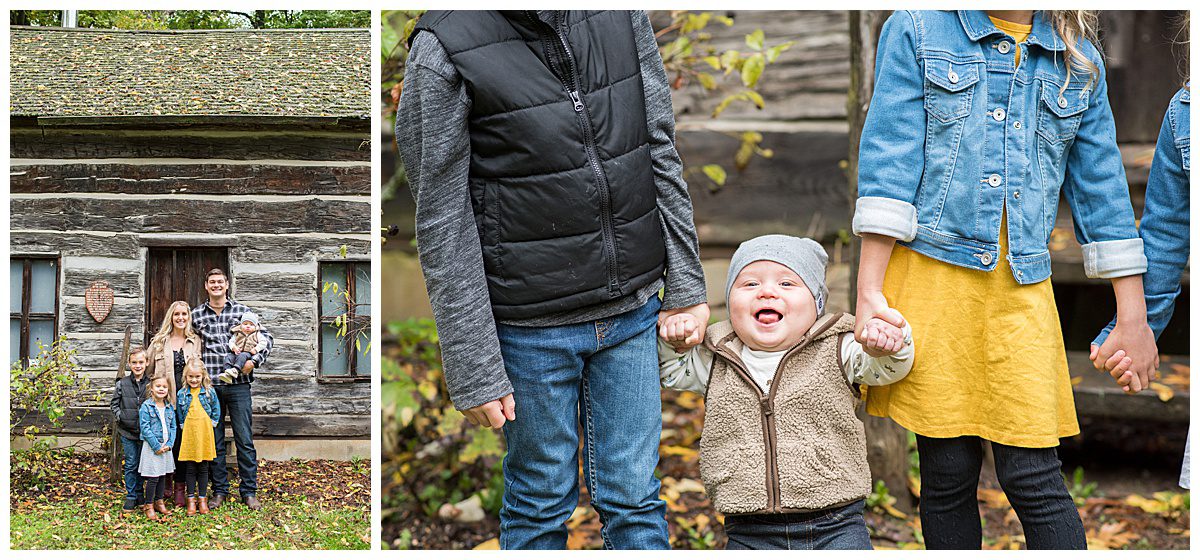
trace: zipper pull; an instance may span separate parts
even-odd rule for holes
[[[764,397],[760,399],[760,400],[764,415],[767,416],[771,416],[773,413],[773,407],[769,397]]]
[[[578,113],[583,112],[584,108],[582,101],[578,92],[576,91],[570,91],[569,94],[574,105],[574,111]]]

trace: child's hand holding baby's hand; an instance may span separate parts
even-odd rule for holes
[[[662,339],[672,345],[677,353],[683,353],[701,342],[703,334],[699,320],[690,313],[678,313],[663,320],[659,328],[659,334]]]
[[[903,330],[879,318],[872,318],[867,322],[863,333],[865,341],[863,345],[864,351],[872,357],[876,357],[892,355],[904,348],[905,344]]]

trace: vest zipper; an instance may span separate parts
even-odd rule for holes
[[[596,180],[600,198],[600,215],[606,263],[608,270],[608,290],[611,297],[619,296],[620,290],[617,267],[614,229],[612,216],[610,187],[605,174],[600,164],[589,113],[580,93],[581,87],[573,56],[566,37],[560,32],[557,26],[551,26],[554,34],[562,48],[567,68],[566,79],[571,82],[564,85],[570,98],[584,137],[584,145],[588,160]],[[534,15],[535,21],[542,21]]]

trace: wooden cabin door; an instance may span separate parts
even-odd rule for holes
[[[228,273],[228,249],[224,248],[149,248],[146,276],[147,308],[145,339],[146,345],[158,330],[170,304],[178,300],[186,301],[191,308],[208,301],[205,289],[205,273],[213,268],[220,268]]]

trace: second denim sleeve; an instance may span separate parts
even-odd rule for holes
[[[854,234],[872,233],[883,235],[910,242],[917,232],[917,213],[913,203],[923,171],[926,120],[923,77],[917,57],[917,37],[912,15],[897,11],[885,24],[880,37],[876,60],[875,87],[864,125],[859,149],[858,194],[852,225]]]
[[[1147,269],[1143,277],[1148,322],[1156,337],[1160,336],[1172,317],[1186,266],[1190,247],[1189,236],[1190,211],[1189,206],[1189,179],[1187,171],[1183,168],[1182,155],[1176,141],[1169,113],[1164,120],[1157,143],[1147,185],[1143,215],[1140,227],[1140,236],[1143,241],[1147,260]],[[1102,345],[1115,325],[1115,317],[1094,340],[1093,344]]]
[[[1106,75],[1101,61],[1096,61],[1100,70],[1087,108],[1083,113],[1078,131],[1067,156],[1065,177],[1062,189],[1071,209],[1076,237],[1083,247],[1085,274],[1091,278],[1114,278],[1142,274],[1147,270],[1142,240],[1138,237],[1125,172],[1116,138],[1115,123],[1107,95]]]

